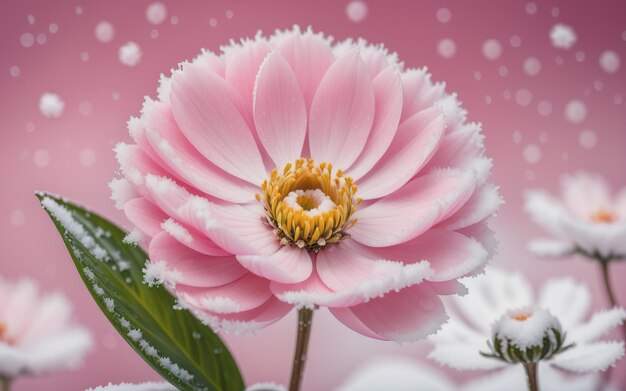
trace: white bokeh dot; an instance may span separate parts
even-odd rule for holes
[[[549,101],[543,100],[538,103],[537,109],[539,114],[543,116],[549,116],[552,112],[552,105]]]
[[[536,3],[532,2],[528,2],[525,7],[526,13],[530,15],[533,15],[537,13],[538,8]]]
[[[587,107],[583,101],[575,99],[570,101],[566,104],[564,114],[564,118],[568,121],[575,124],[580,123],[586,118],[587,114]]]
[[[503,77],[507,76],[509,72],[508,73],[508,69],[505,65],[501,65],[503,66],[500,66],[498,72],[501,77]]]
[[[27,20],[30,25],[34,25],[36,21],[35,16],[31,14],[28,14],[27,16]]]
[[[516,48],[521,46],[522,41],[520,37],[516,35],[512,35],[510,39],[510,44],[511,46]]]
[[[124,65],[131,67],[138,65],[141,60],[143,53],[139,45],[135,42],[129,41],[118,49],[118,58],[120,62]]]
[[[58,94],[47,92],[41,95],[40,98],[38,107],[41,114],[48,118],[57,118],[61,116],[63,112],[65,107],[65,103]]]
[[[77,6],[76,5],[75,10],[76,15],[82,15],[83,13],[83,8],[81,6]]]
[[[501,57],[503,49],[501,44],[498,40],[494,39],[489,39],[484,42],[482,46],[482,50],[483,56],[487,59],[492,61],[496,60]]]
[[[531,76],[536,76],[541,70],[541,64],[539,60],[535,57],[529,57],[524,61],[523,68],[525,73]]]
[[[520,144],[522,141],[522,135],[521,131],[517,130],[513,132],[513,142],[516,144]]]
[[[454,41],[452,39],[448,38],[443,38],[445,39],[440,40],[437,46],[437,51],[440,56],[444,58],[450,58],[454,56],[456,52],[456,45]]]
[[[19,67],[15,65],[9,69],[9,72],[12,77],[17,77],[20,75],[21,71]]]
[[[447,8],[441,8],[437,10],[436,15],[438,21],[442,23],[448,23],[451,19],[452,15],[450,10]]]
[[[150,34],[151,38],[155,39],[159,37],[159,31],[156,29],[152,29],[154,30],[151,30]]]
[[[162,23],[166,19],[167,15],[167,9],[165,5],[161,2],[154,2],[149,4],[146,10],[146,17],[149,23],[154,25],[158,25]]]
[[[527,89],[523,88],[518,90],[517,90],[515,95],[515,99],[518,104],[522,106],[527,106],[531,103],[533,98],[532,93]]]
[[[57,24],[55,23],[51,23],[49,26],[49,32],[53,34],[57,33],[59,28]]]
[[[479,71],[475,71],[474,74],[474,79],[478,81],[482,79],[482,73]]]
[[[213,27],[217,27],[218,23],[218,20],[215,18],[210,18],[209,21],[209,26],[215,28]]]
[[[172,16],[170,19],[170,23],[173,25],[177,25],[179,22],[179,18],[176,16]]]
[[[560,23],[553,26],[549,34],[552,44],[556,48],[561,49],[568,50],[576,43],[577,39],[577,35],[572,27],[561,23]]]
[[[36,37],[36,42],[41,45],[45,44],[47,41],[47,35],[44,33],[38,33]]]
[[[619,69],[621,64],[621,60],[619,55],[617,52],[610,50],[606,50],[600,55],[599,60],[599,64],[603,71],[610,74],[616,73]]]
[[[560,11],[558,7],[553,7],[551,10],[551,15],[554,17],[558,17],[560,13]]]
[[[19,209],[14,209],[10,214],[10,221],[12,225],[18,227],[23,225],[26,217],[24,212],[23,211]]]
[[[80,114],[83,116],[87,116],[91,114],[93,110],[93,105],[88,101],[82,101],[79,105],[78,109]]]
[[[93,166],[96,162],[96,154],[94,150],[90,148],[85,148],[80,151],[79,157],[80,163],[80,164],[85,167],[89,167]]]
[[[529,144],[524,148],[523,153],[523,157],[526,162],[531,164],[535,164],[539,162],[541,160],[542,156],[542,152],[539,146],[535,144]]]
[[[234,12],[233,11],[229,9],[225,13],[226,18],[229,19],[233,19],[234,15]]]
[[[51,159],[50,154],[47,150],[43,149],[38,149],[40,150],[35,151],[33,155],[33,160],[34,164],[38,167],[45,167],[49,165]]]
[[[585,60],[586,56],[584,52],[582,51],[577,51],[575,55],[576,60],[579,62],[583,62]]]
[[[81,52],[80,57],[83,62],[87,62],[90,58],[90,54],[86,51],[82,51],[84,52]]]
[[[349,20],[353,22],[358,23],[364,21],[367,16],[368,12],[368,7],[366,3],[360,0],[353,0],[348,3],[346,7],[346,14]]]
[[[33,45],[35,42],[35,38],[33,34],[29,33],[23,33],[20,38],[20,42],[22,46],[27,48],[33,46]]]
[[[598,140],[597,135],[593,130],[587,129],[580,132],[579,137],[579,142],[582,147],[586,149],[590,149],[596,146]]]
[[[94,30],[94,35],[95,33],[96,38],[99,42],[106,43],[110,42],[114,37],[115,33],[115,29],[111,23],[107,21],[100,21],[96,26]]]

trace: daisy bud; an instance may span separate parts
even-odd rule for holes
[[[562,329],[559,320],[547,310],[529,307],[519,309],[510,310],[493,325],[491,339],[487,343],[491,351],[490,353],[480,352],[484,356],[499,359],[509,363],[535,363],[543,359],[548,359],[572,346],[564,344],[566,335]]]

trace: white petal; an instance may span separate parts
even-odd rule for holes
[[[566,351],[555,356],[552,361],[553,365],[572,372],[583,373],[588,372],[603,371],[612,366],[624,355],[624,343],[621,341],[608,341],[606,342],[599,342],[576,346]]]
[[[611,309],[598,312],[594,314],[590,321],[581,326],[570,331],[569,336],[577,343],[585,343],[592,342],[603,336],[616,327],[622,324],[626,318],[626,310],[620,307],[618,307]]]
[[[521,274],[506,271],[492,267],[487,269],[484,276],[462,279],[463,284],[467,286],[469,292],[466,296],[455,298],[455,308],[477,329],[489,334],[491,324],[509,309],[522,307],[532,304],[533,298],[531,287]]]
[[[415,361],[404,358],[396,357],[389,357],[371,361],[350,374],[348,378],[336,391],[451,391],[457,389],[454,383],[436,370],[422,365]]]
[[[62,334],[47,339],[29,347],[24,349],[24,353],[26,358],[26,366],[25,370],[29,373],[37,375],[38,374],[48,373],[56,370],[70,368],[80,364],[85,354],[93,345],[93,341],[90,333],[86,329],[77,328],[73,329],[69,329]]]
[[[539,296],[539,306],[549,310],[552,314],[558,318],[562,325],[564,330],[570,330],[577,326],[585,317],[590,309],[591,299],[590,293],[584,284],[578,283],[571,277],[552,279],[545,283]]]
[[[509,364],[499,360],[485,357],[480,354],[480,350],[487,352],[489,347],[485,344],[484,348],[468,344],[464,345],[460,344],[455,345],[437,346],[434,350],[429,353],[428,357],[442,364],[457,370],[489,370],[503,367]]]
[[[564,257],[573,254],[577,248],[571,243],[566,241],[546,239],[538,239],[530,242],[528,248],[531,252],[541,257],[556,258]]]
[[[245,391],[286,391],[286,388],[284,386],[275,384],[276,383],[257,383],[247,387]]]
[[[562,217],[568,214],[561,202],[545,192],[541,191],[530,191],[525,194],[525,210],[530,216],[533,221],[555,237],[563,239],[567,238],[563,231],[559,223]]]

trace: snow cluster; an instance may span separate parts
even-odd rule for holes
[[[573,28],[567,25],[559,23],[559,24],[554,25],[550,32],[550,38],[554,47],[561,49],[568,50],[575,44],[577,40],[577,36]]]
[[[492,330],[492,334],[497,336],[501,339],[509,340],[522,350],[533,347],[541,347],[545,336],[550,335],[551,330],[555,329],[561,332],[561,326],[559,320],[551,314],[549,310],[539,308],[525,307],[519,309],[507,311],[494,325]]]
[[[59,95],[52,93],[47,92],[41,95],[39,103],[39,109],[42,115],[49,118],[57,118],[61,116],[64,110],[65,106],[65,102],[61,99]]]
[[[119,61],[124,65],[131,67],[138,65],[141,59],[143,53],[139,45],[135,42],[129,41],[124,45],[119,48],[118,55]]]
[[[90,388],[85,391],[177,391],[177,388],[168,383],[162,382],[145,382],[136,384],[128,383],[113,384],[111,383],[105,386],[99,386],[94,388]]]

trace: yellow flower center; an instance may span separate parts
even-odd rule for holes
[[[605,209],[600,209],[591,214],[591,220],[598,223],[607,223],[607,224],[615,222],[618,218],[616,214],[613,212],[609,210]]]
[[[293,163],[288,163],[281,171],[274,169],[267,180],[261,186],[262,194],[257,194],[256,199],[264,205],[268,223],[274,228],[274,232],[282,245],[292,245],[316,252],[325,246],[332,244],[349,237],[346,231],[357,223],[352,217],[362,199],[354,197],[358,187],[353,184],[352,178],[343,175],[342,170],[337,170],[334,174],[332,165],[324,162],[316,166],[313,159],[300,158]]]

